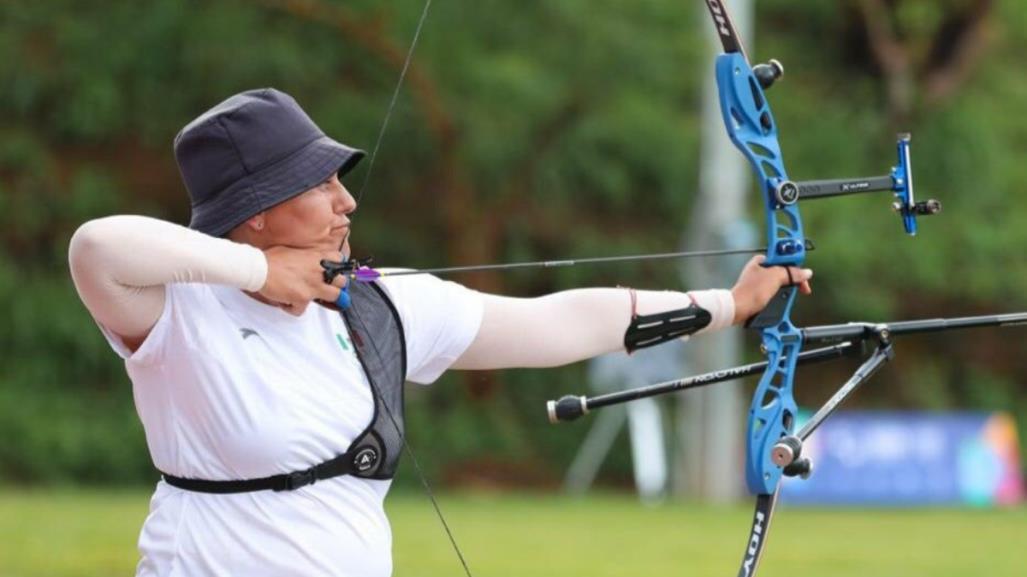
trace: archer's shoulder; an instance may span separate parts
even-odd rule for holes
[[[390,268],[378,270],[386,274],[377,281],[385,290],[389,297],[398,303],[422,306],[443,302],[450,302],[455,299],[472,298],[477,292],[453,281],[445,280],[431,274],[415,274],[395,276],[390,276],[389,273],[406,272],[413,269]]]

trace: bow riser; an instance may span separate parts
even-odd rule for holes
[[[741,51],[719,55],[716,62],[716,76],[718,83],[722,116],[730,139],[746,157],[753,169],[763,195],[766,211],[768,244],[766,265],[801,266],[805,257],[805,241],[797,205],[797,187],[788,180],[778,139],[776,124],[761,85]],[[796,287],[786,287],[779,292],[771,303],[749,326],[762,330],[762,344],[768,360],[768,368],[759,381],[750,408],[747,435],[746,483],[752,494],[767,495],[775,492],[783,470],[771,461],[771,448],[783,436],[792,434],[797,410],[793,395],[793,376],[803,336],[789,320],[796,293]],[[796,194],[782,199],[781,191],[792,186]]]

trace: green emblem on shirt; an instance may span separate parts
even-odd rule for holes
[[[348,351],[350,350],[348,339],[344,336],[342,334],[336,333],[336,338],[343,350]]]

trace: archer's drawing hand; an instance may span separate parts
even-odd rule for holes
[[[320,260],[325,259],[338,262],[344,258],[340,252],[317,249],[298,249],[281,246],[274,246],[264,251],[268,264],[267,280],[258,293],[271,303],[296,316],[301,316],[312,301],[335,302],[346,282],[345,275],[338,275],[330,285],[325,283]]]
[[[812,290],[809,282],[813,275],[812,269],[778,266],[764,267],[765,255],[756,255],[746,264],[731,292],[735,302],[734,324],[741,324],[764,309],[781,287],[797,284],[802,294],[811,294]]]

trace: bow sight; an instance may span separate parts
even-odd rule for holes
[[[776,200],[783,204],[790,204],[798,200],[808,200],[846,195],[891,191],[895,198],[892,207],[902,218],[905,231],[912,236],[917,232],[916,216],[927,216],[939,213],[942,207],[940,201],[932,199],[917,202],[914,198],[910,151],[911,134],[905,133],[898,136],[897,144],[898,162],[889,175],[841,179],[806,181],[795,183],[784,183],[791,187],[786,198],[780,190],[781,184],[775,191]]]
[[[916,216],[927,216],[939,213],[942,207],[940,202],[933,199],[917,202],[914,196],[910,150],[911,134],[905,133],[897,135],[897,163],[888,175],[880,176],[794,182],[776,178],[772,183],[773,198],[779,206],[790,205],[798,201],[837,196],[876,192],[892,192],[895,198],[892,207],[902,218],[905,231],[912,236],[917,232]],[[778,60],[772,59],[765,63],[752,66],[752,75],[764,92],[768,90],[784,75],[784,67]],[[760,116],[760,125],[766,132],[772,129],[772,121],[769,112]],[[754,88],[753,99],[757,102],[763,100]]]

